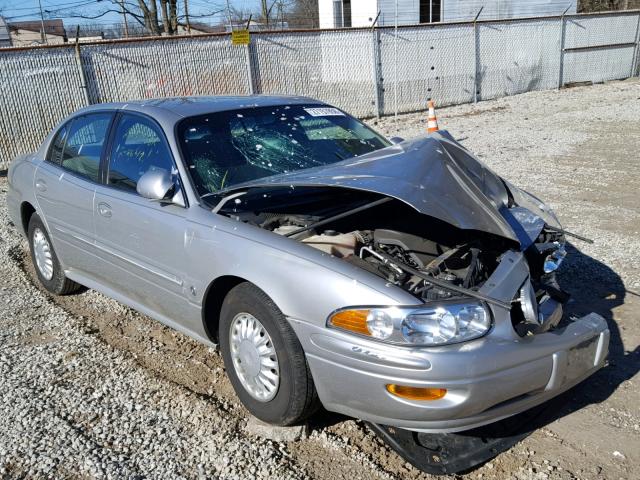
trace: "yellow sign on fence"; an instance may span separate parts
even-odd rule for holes
[[[243,30],[238,30],[232,31],[231,39],[233,45],[249,45],[250,41],[250,35],[249,30],[245,29]]]

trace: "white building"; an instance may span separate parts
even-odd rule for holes
[[[572,0],[404,0],[397,0],[398,24],[403,25],[437,22],[469,21],[474,19],[482,7],[481,19],[497,19],[560,15],[569,7],[568,13],[576,13],[576,0],[569,5]],[[319,20],[320,28],[363,27],[371,26],[379,11],[378,26],[390,26],[395,24],[396,0],[319,0]]]

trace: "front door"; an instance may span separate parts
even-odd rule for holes
[[[173,319],[200,321],[193,313],[193,308],[188,301],[189,292],[185,280],[185,252],[186,208],[172,203],[156,202],[142,197],[136,192],[137,183],[141,176],[150,169],[164,169],[177,175],[172,155],[162,131],[156,123],[147,117],[138,114],[126,113],[116,119],[111,149],[108,155],[108,165],[105,185],[97,186],[95,198],[96,245],[104,264],[101,281],[134,303],[147,309],[157,317],[177,328],[183,327],[192,328],[188,325],[176,325],[166,320]]]

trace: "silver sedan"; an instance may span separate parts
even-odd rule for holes
[[[93,106],[76,112],[54,129],[37,152],[17,158],[10,166],[8,203],[13,222],[27,235],[39,281],[53,294],[70,294],[82,285],[99,291],[206,344],[220,346],[227,373],[243,405],[259,419],[282,426],[302,421],[321,403],[326,409],[381,424],[421,432],[458,432],[491,423],[541,404],[588,377],[604,364],[610,335],[605,321],[594,313],[577,320],[563,317],[562,305],[567,297],[553,276],[565,256],[565,232],[546,204],[497,176],[444,131],[408,141],[388,140],[339,109],[305,97],[243,97],[181,98]]]

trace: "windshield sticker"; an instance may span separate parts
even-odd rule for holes
[[[303,108],[307,113],[313,117],[330,116],[345,116],[343,112],[342,112],[336,108],[326,107],[320,107],[316,108]]]

